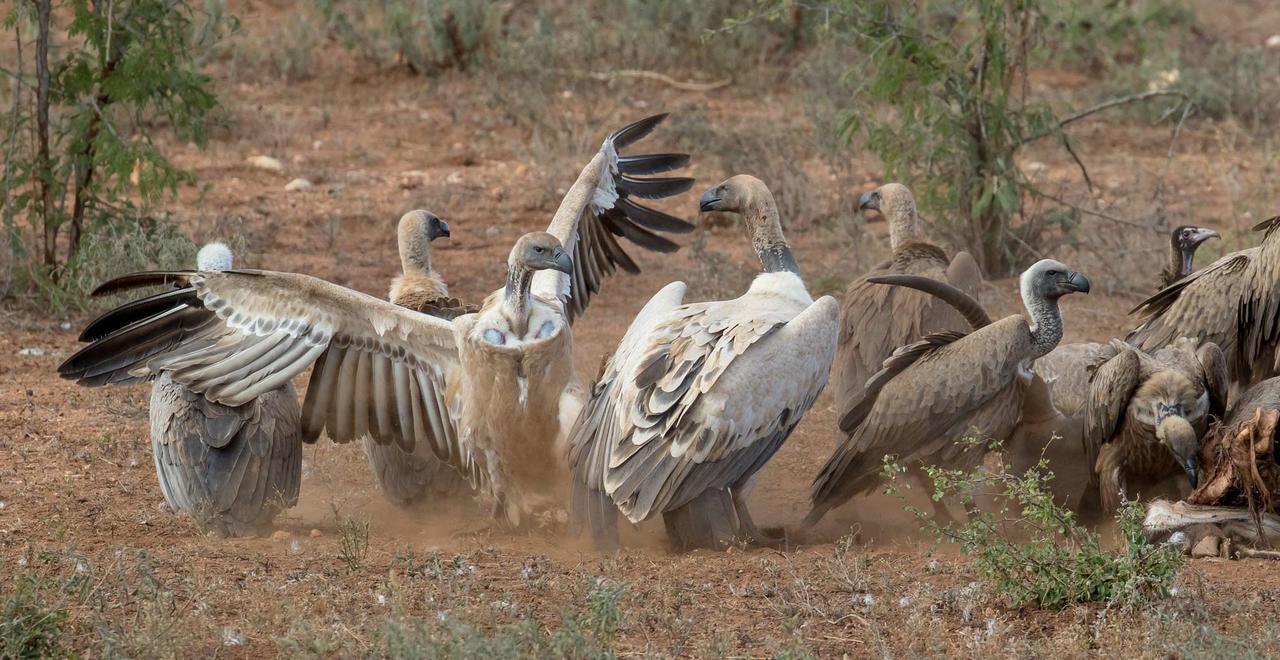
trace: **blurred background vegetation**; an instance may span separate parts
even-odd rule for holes
[[[404,71],[428,81],[471,79],[478,93],[456,100],[455,116],[483,107],[500,121],[527,129],[529,146],[553,164],[581,153],[599,138],[579,127],[611,102],[610,87],[620,79],[655,77],[677,88],[717,91],[731,85],[733,99],[794,105],[799,116],[784,125],[759,120],[747,109],[733,125],[715,125],[697,108],[682,108],[671,127],[680,145],[728,170],[752,170],[771,182],[789,226],[830,226],[853,216],[851,155],[870,152],[882,162],[884,177],[909,183],[937,240],[973,251],[990,275],[1004,275],[1055,249],[1082,247],[1079,228],[1086,217],[1157,229],[1174,224],[1163,190],[1119,219],[1094,207],[1088,161],[1072,147],[1071,126],[1107,116],[1169,127],[1171,154],[1182,127],[1200,122],[1227,122],[1235,136],[1270,138],[1280,107],[1280,49],[1224,37],[1201,25],[1187,0],[923,0],[907,3],[882,0],[610,0],[514,2],[479,0],[315,0],[292,3],[289,19],[259,30],[251,40],[223,0],[16,0],[3,18],[8,45],[0,85],[0,147],[6,162],[0,181],[0,293],[80,309],[93,282],[124,268],[187,265],[193,249],[166,217],[178,187],[201,185],[152,144],[156,135],[202,147],[212,130],[237,131],[220,102],[239,81],[271,79],[284,86],[316,77],[338,48],[374,72]],[[1077,167],[1075,181],[1047,183],[1024,154],[1029,148],[1061,150]],[[559,167],[548,167],[545,203],[554,204]],[[1045,83],[1043,70],[1071,84]]]

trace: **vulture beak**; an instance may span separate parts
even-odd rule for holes
[[[722,199],[717,195],[719,187],[718,186],[709,189],[702,194],[699,200],[699,212],[705,212],[721,210],[720,206]]]
[[[1193,490],[1198,486],[1197,462],[1194,456],[1180,461],[1190,485]]]
[[[1210,239],[1216,238],[1220,239],[1220,233],[1214,230],[1206,228],[1196,228],[1193,233],[1191,241],[1193,245],[1197,246]]]
[[[1090,290],[1090,283],[1087,277],[1078,272],[1071,272],[1069,277],[1060,284],[1067,292],[1079,292],[1087,294]]]
[[[553,265],[549,266],[553,269],[571,276],[573,272],[573,260],[562,247],[557,247],[553,253]]]
[[[872,190],[863,193],[859,198],[858,208],[863,211],[868,210],[880,210],[880,204],[881,198],[880,193],[876,190]]]
[[[432,217],[429,223],[427,232],[429,242],[440,237],[450,237],[450,228],[448,223],[443,219],[436,217]]]
[[[1182,417],[1183,407],[1178,405],[1167,406],[1163,404],[1157,404],[1156,409],[1157,422],[1156,431],[1157,438],[1163,443],[1184,471],[1193,490],[1198,484],[1197,456],[1199,449],[1199,442],[1193,427]]]

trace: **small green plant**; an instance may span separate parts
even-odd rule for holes
[[[28,567],[14,575],[0,594],[0,658],[32,658],[69,656],[71,652],[62,645],[71,603],[47,566]]]
[[[378,65],[399,64],[418,74],[435,75],[448,70],[464,71],[487,60],[500,40],[511,5],[504,3],[469,0],[382,0],[370,3],[347,0],[316,0],[315,6],[331,31],[347,49]]]
[[[1015,605],[1032,604],[1056,610],[1088,601],[1127,606],[1167,596],[1183,560],[1177,547],[1151,545],[1142,534],[1143,507],[1136,502],[1126,502],[1117,515],[1125,546],[1116,550],[1104,549],[1097,533],[1080,525],[1074,513],[1057,505],[1046,484],[1054,478],[1043,459],[1020,476],[1010,473],[1007,465],[996,474],[980,468],[972,472],[926,467],[926,472],[934,484],[934,500],[957,495],[972,509],[968,521],[939,525],[921,511],[910,509],[941,541],[957,543],[963,552],[975,558],[979,574]],[[974,493],[994,492],[1002,503],[995,513],[971,508]],[[902,472],[891,462],[885,468],[890,479]]]
[[[340,534],[339,557],[351,572],[359,571],[364,565],[368,553],[370,522],[366,519],[358,519],[346,516],[339,516],[339,530]]]

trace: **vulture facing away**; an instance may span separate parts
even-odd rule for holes
[[[754,177],[738,175],[707,191],[700,199],[700,210],[741,213],[764,269],[743,296],[732,300],[684,303],[685,283],[673,282],[654,295],[633,322],[606,366],[570,434],[573,487],[570,518],[575,531],[588,526],[599,549],[616,549],[618,511],[635,524],[660,513],[677,548],[722,548],[733,541],[768,542],[751,521],[744,495],[754,475],[782,445],[826,384],[838,334],[838,303],[828,296],[812,301],[782,232],[775,201],[766,186]]]
[[[1102,511],[1110,515],[1120,507],[1122,494],[1128,497],[1139,491],[1144,497],[1171,478],[1185,474],[1192,489],[1197,483],[1196,458],[1202,437],[1212,419],[1221,419],[1225,413],[1228,386],[1225,360],[1219,348],[1211,342],[1198,346],[1194,339],[1182,338],[1149,354],[1115,339],[1109,346],[1113,355],[1096,365],[1091,376],[1083,440],[1088,460],[1094,465]]]
[[[892,254],[891,259],[877,266],[869,275],[852,282],[846,290],[842,307],[838,351],[834,369],[835,398],[838,414],[842,416],[857,405],[866,392],[866,380],[881,369],[883,361],[897,348],[934,332],[965,330],[967,323],[955,309],[933,296],[906,288],[877,285],[866,278],[877,274],[894,273],[916,275],[948,283],[973,297],[981,281],[981,270],[968,252],[959,252],[950,260],[942,249],[927,241],[916,211],[915,201],[909,189],[901,184],[891,183],[860,196],[859,208],[877,210],[888,222]]]
[[[430,243],[437,238],[450,236],[450,228],[447,222],[427,210],[413,210],[403,215],[398,222],[398,245],[402,273],[393,279],[387,298],[394,304],[447,320],[478,311],[477,307],[463,304],[458,299],[450,297],[446,282],[431,266]],[[438,497],[463,496],[471,494],[471,485],[455,468],[437,458],[430,445],[426,443],[415,445],[413,453],[407,453],[396,443],[380,443],[366,436],[363,441],[368,460],[384,494],[395,503],[404,506]]]
[[[506,285],[488,297],[479,312],[449,320],[415,311],[305,275],[267,271],[159,272],[126,275],[99,287],[109,293],[151,284],[179,284],[179,289],[125,305],[105,315],[102,325],[110,331],[60,365],[60,375],[91,386],[165,373],[210,401],[235,407],[286,383],[314,363],[302,415],[303,440],[313,442],[323,432],[339,444],[369,436],[380,444],[394,443],[409,454],[421,443],[496,499],[495,517],[518,527],[529,512],[555,498],[563,463],[561,436],[577,412],[569,324],[614,269],[639,270],[614,237],[622,237],[647,249],[670,253],[678,246],[657,232],[684,232],[693,226],[635,202],[632,198],[661,198],[686,191],[692,179],[635,177],[684,166],[688,156],[676,154],[621,156],[617,152],[653,131],[665,114],[632,123],[608,137],[569,190],[546,231],[524,235],[510,252]]]
[[[915,343],[897,349],[869,381],[865,398],[840,419],[841,427],[852,429],[814,479],[811,496],[813,508],[805,520],[807,527],[817,523],[829,510],[860,494],[868,493],[880,483],[884,455],[895,454],[901,464],[915,468],[928,465],[971,470],[982,462],[987,438],[1008,439],[1020,418],[1029,387],[1035,384],[1034,361],[1050,352],[1062,338],[1063,326],[1058,303],[1060,296],[1089,291],[1089,279],[1058,262],[1045,259],[1033,265],[1020,278],[1021,297],[1028,315],[1013,315],[992,323],[975,300],[949,285],[917,276],[887,275],[872,277],[872,282],[909,286],[938,295],[961,311],[974,329],[967,334],[951,331],[930,335]],[[977,444],[966,442],[977,430]]]
[[[1279,215],[1256,225],[1253,229],[1265,231],[1261,245],[1225,255],[1213,263],[1175,282],[1142,302],[1132,310],[1144,321],[1126,337],[1126,341],[1148,353],[1184,337],[1216,344],[1224,353],[1233,387],[1241,391],[1252,383],[1280,373],[1280,356],[1275,349],[1280,336],[1280,237],[1276,231],[1280,221]]]
[[[296,504],[300,486],[302,451],[300,432],[300,406],[292,382],[285,382],[233,406],[210,401],[164,373],[155,378],[150,399],[150,425],[153,456],[163,496],[171,510],[189,513],[203,530],[218,536],[250,536],[264,533],[277,513]],[[205,245],[197,255],[197,269],[212,273],[231,269],[232,253],[220,242]],[[97,341],[112,327],[100,319],[88,325],[80,340]]]

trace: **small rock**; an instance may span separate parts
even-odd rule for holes
[[[516,166],[514,172],[515,176],[522,176],[528,172],[529,168],[525,163],[521,163]]]
[[[304,178],[295,178],[285,185],[285,190],[289,192],[298,192],[311,190],[314,186],[310,181]]]
[[[276,530],[270,537],[272,541],[281,542],[286,541],[292,538],[292,536],[289,531],[283,530]]]
[[[64,321],[59,324],[60,329],[64,331],[70,331],[72,328],[72,324],[68,321]]]
[[[289,552],[294,555],[299,555],[302,551],[302,545],[298,539],[293,539],[290,543],[289,548]]]
[[[1269,37],[1265,42],[1265,47],[1271,49],[1280,49],[1280,34],[1276,34]]]
[[[1219,556],[1219,549],[1222,538],[1215,536],[1205,536],[1197,542],[1191,551],[1191,556],[1195,558],[1214,557]]]
[[[485,229],[484,234],[487,239],[494,239],[500,235],[500,229],[495,226],[490,226]]]
[[[324,534],[318,529],[311,529],[310,532],[310,538],[321,538]]]
[[[295,164],[301,164],[305,162],[305,156],[301,154],[296,154],[291,157],[291,162]]]
[[[282,163],[277,159],[269,156],[261,155],[256,155],[246,159],[246,163],[258,169],[273,172],[282,172],[284,168]]]
[[[311,146],[312,150],[319,150],[323,146],[323,142],[319,140],[315,140]]]
[[[462,174],[458,171],[454,171],[449,174],[446,178],[446,183],[454,185],[461,184],[463,180]]]
[[[245,641],[244,637],[241,632],[233,628],[227,627],[222,630],[222,641],[225,646],[240,646],[244,645]]]
[[[36,347],[27,347],[19,350],[18,354],[21,356],[40,357],[46,355],[46,351],[44,349]]]

